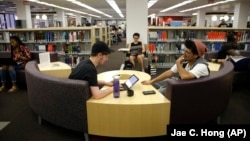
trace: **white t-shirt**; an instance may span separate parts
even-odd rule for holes
[[[198,63],[200,64],[196,64],[193,68],[193,66],[189,66],[189,64],[186,65],[185,70],[189,71],[190,72],[195,75],[196,78],[200,78],[200,77],[209,75],[209,72],[207,66],[204,64]],[[175,73],[178,73],[177,65],[175,64],[170,70]]]

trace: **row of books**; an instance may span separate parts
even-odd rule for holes
[[[197,32],[195,31],[185,31],[177,30],[169,32],[166,30],[159,30],[155,31],[149,31],[149,41],[167,41],[167,39],[175,39],[178,41],[182,41],[188,39],[193,39],[198,38],[197,36]],[[227,32],[223,31],[208,31],[210,32],[206,32],[206,36],[203,38],[209,41],[227,41]],[[236,37],[237,40],[240,41],[250,42],[250,31],[238,31],[233,33]]]
[[[79,53],[83,51],[89,51],[90,53],[91,49],[91,43],[86,43],[88,42],[83,43],[79,43],[75,44],[71,43],[65,43],[67,42],[60,44],[51,43],[41,44],[35,44],[34,47],[30,46],[29,45],[30,50],[37,51],[46,51],[50,52],[61,51],[65,53]]]
[[[155,31],[150,31],[149,34],[149,40],[152,41],[167,41],[167,39],[172,39],[181,40],[192,39],[197,38],[197,32],[193,31],[178,31],[178,30],[171,32],[166,31],[168,30],[159,30]]]
[[[212,41],[226,41],[227,39],[227,33],[222,31],[209,31],[211,32],[207,32],[207,40]]]
[[[26,41],[41,42],[45,42],[62,41],[76,42],[83,41],[89,41],[91,38],[91,31],[87,31],[69,32],[64,31],[62,32],[57,32],[59,31],[53,32],[48,32],[41,31],[37,32],[14,32],[10,33],[10,36],[16,35],[17,36],[24,42]],[[3,35],[1,36],[0,34],[0,39],[5,40]]]
[[[77,66],[83,59],[84,61],[84,57],[82,56],[77,56],[68,55],[64,56],[62,59],[61,57],[61,61],[67,64],[73,68]]]
[[[234,34],[236,37],[237,41],[239,41],[250,42],[250,31],[237,31],[239,32],[234,32]]]
[[[180,52],[178,51],[182,48],[180,48],[180,44],[178,43],[170,43],[172,44],[168,43],[157,43],[151,42],[150,44],[149,42],[148,48],[148,52],[151,53],[158,53],[173,52]]]

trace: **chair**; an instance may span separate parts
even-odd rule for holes
[[[197,79],[191,80],[171,80],[167,82],[167,89],[165,95],[171,102],[170,117],[170,124],[204,124],[211,123],[211,121],[215,121],[227,108],[229,101],[230,96],[232,93],[233,71],[234,66],[231,62],[227,61],[223,63],[222,62],[220,70],[212,75],[205,77]]]
[[[148,58],[148,54],[146,53],[144,56],[143,62],[144,66],[144,67],[148,66],[149,62]],[[136,58],[135,60],[135,69],[138,70],[142,70],[139,68],[141,68]],[[128,53],[126,53],[126,57],[125,61],[128,60],[129,60],[129,58],[130,54]],[[144,44],[146,52],[147,52],[147,44]],[[126,48],[128,48],[129,44],[127,44]]]

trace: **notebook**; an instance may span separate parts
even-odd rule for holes
[[[142,46],[140,45],[136,46],[132,46],[130,49],[130,53],[131,55],[135,55],[142,54]]]
[[[131,89],[133,85],[134,86],[136,83],[137,81],[138,83],[139,78],[135,75],[134,74],[130,76],[128,80],[124,81],[126,82],[121,84],[121,85],[125,91],[126,90]]]

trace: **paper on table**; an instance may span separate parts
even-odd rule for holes
[[[39,53],[39,60],[40,64],[45,66],[50,64],[50,53],[49,52],[45,52],[43,53]]]
[[[220,64],[218,63],[214,63],[208,62],[208,66],[211,72],[215,72],[219,71],[220,67]]]

